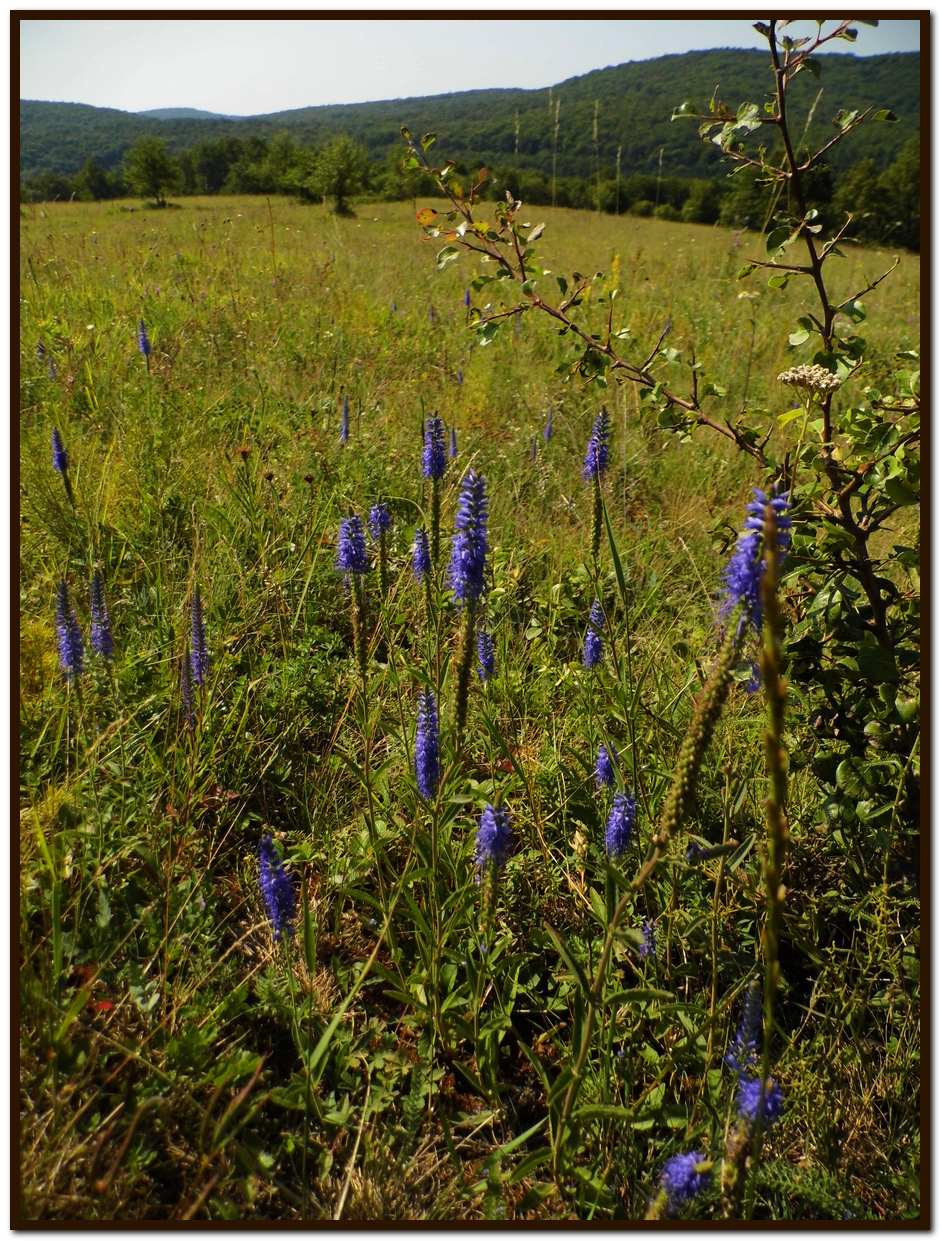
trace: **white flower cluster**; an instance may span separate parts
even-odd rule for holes
[[[840,380],[836,374],[817,364],[809,365],[805,364],[786,370],[778,375],[778,381],[783,383],[816,391],[824,392],[835,389],[840,386]]]

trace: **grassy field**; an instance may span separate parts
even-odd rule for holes
[[[666,1159],[691,1149],[718,1161],[735,1119],[734,1074],[722,1063],[761,959],[765,781],[762,703],[742,666],[707,756],[693,817],[615,937],[597,1016],[586,1035],[586,1008],[614,902],[640,864],[719,639],[716,600],[757,470],[700,429],[686,442],[641,420],[636,388],[595,388],[566,373],[566,342],[531,314],[482,349],[468,329],[466,259],[438,272],[408,204],[365,204],[351,220],[280,200],[208,198],[160,212],[115,203],[30,206],[21,213],[20,969],[22,1213],[28,1219],[639,1219],[647,1213]],[[919,1213],[918,881],[891,849],[869,857],[828,826],[810,764],[820,732],[795,693],[788,708],[791,838],[772,1067],[785,1101],[748,1176],[743,1208],[758,1219],[908,1219]],[[646,356],[670,320],[662,377],[684,393],[694,359],[718,418],[764,408],[769,426],[791,403],[776,374],[804,357],[786,339],[809,301],[736,274],[763,239],[722,229],[540,208],[547,268],[604,273],[636,355]],[[491,516],[485,623],[495,642],[495,676],[472,681],[463,743],[454,722],[461,630],[445,577],[460,483],[469,466],[485,476]],[[868,384],[894,373],[897,350],[918,348],[919,260],[908,254],[867,301]],[[359,662],[346,579],[335,567],[339,522],[382,501],[390,511],[387,591],[368,573]],[[430,488],[421,471],[423,420],[439,413],[459,447],[441,482],[441,554],[427,597],[411,571],[414,528],[430,520]],[[56,589],[64,580],[86,633],[93,570],[103,581],[116,653],[107,661],[86,650],[82,677],[64,678],[57,654]],[[295,934],[275,939],[259,885],[259,841],[270,832],[296,886]],[[585,446],[602,402],[613,422],[601,559],[591,561],[592,487],[581,480]],[[592,778],[600,743],[617,752],[616,788],[637,798],[635,837],[616,865],[606,859],[603,836],[614,793]],[[429,799],[415,785],[418,692],[432,690],[441,716],[441,781]],[[475,831],[487,803],[508,808],[514,845],[504,868],[475,880]],[[198,588],[210,664],[189,728],[182,684]],[[839,297],[885,271],[894,255],[851,249],[833,278]],[[581,666],[589,608],[597,596],[607,615],[602,665]],[[579,1087],[563,1159],[555,1135],[574,1067]],[[695,1218],[719,1213],[718,1177],[686,1208]],[[71,496],[49,458],[53,428],[65,441]],[[140,319],[153,349],[138,351]]]

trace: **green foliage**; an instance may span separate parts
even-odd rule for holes
[[[312,170],[305,183],[307,188],[312,194],[332,199],[334,213],[340,215],[351,214],[349,199],[365,189],[369,174],[369,158],[365,148],[344,135],[333,140],[317,154]]]
[[[159,206],[166,205],[166,194],[179,187],[181,176],[179,163],[169,152],[164,140],[154,137],[146,137],[138,140],[127,153],[123,170],[123,177],[128,187],[133,193],[152,200]]]

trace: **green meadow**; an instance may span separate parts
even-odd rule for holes
[[[716,1172],[684,1214],[707,1219],[724,1214],[719,1168],[737,1122],[735,1074],[724,1061],[753,981],[762,978],[766,840],[765,704],[743,656],[702,764],[695,801],[650,882],[632,890],[722,637],[718,602],[752,488],[769,486],[755,462],[705,427],[680,434],[657,422],[630,383],[595,385],[573,371],[569,340],[535,310],[514,318],[483,348],[470,327],[495,286],[464,294],[481,268],[467,255],[439,270],[410,203],[359,203],[351,219],[281,199],[208,197],[159,211],[117,202],[28,205],[20,211],[20,670],[19,967],[21,1209],[25,1220],[640,1220],[657,1197],[666,1160],[695,1150]],[[840,732],[815,701],[804,664],[791,672],[784,723],[789,831],[770,1060],[783,1102],[743,1175],[738,1212],[756,1219],[912,1219],[919,1214],[918,830],[900,790],[918,766],[916,741],[882,817],[829,814],[817,758]],[[813,304],[811,287],[738,272],[766,246],[758,233],[537,207],[545,296],[559,275],[598,273],[626,348],[677,393],[715,386],[703,407],[718,421],[748,414],[781,453],[802,443],[795,396],[776,376],[813,355],[787,338]],[[495,642],[494,676],[471,675],[464,735],[454,724],[464,638],[447,571],[462,480],[471,467],[485,478],[489,508],[487,592],[478,617]],[[866,363],[837,394],[843,406],[895,383],[902,353],[919,350],[919,257],[902,252],[896,269],[866,297]],[[412,573],[414,529],[431,521],[431,490],[421,471],[425,420],[437,414],[458,442],[440,485],[441,551],[426,589]],[[372,537],[362,587],[336,568],[339,523],[382,502],[391,514],[382,576]],[[602,405],[612,426],[599,556],[591,557],[593,485],[581,477],[586,445]],[[415,786],[418,693],[431,691],[440,713],[440,782],[431,798]],[[277,938],[259,881],[259,845],[270,834],[295,893],[290,928]],[[827,268],[835,305],[882,275],[897,254],[851,246]],[[917,569],[891,549],[918,531],[915,507],[879,535],[880,572],[917,598]],[[475,866],[475,833],[487,804],[508,810],[513,843],[502,868]],[[82,675],[64,675],[55,601],[62,582],[85,638]],[[614,864],[604,848],[615,789],[637,801],[631,844]],[[97,569],[107,599],[114,658],[90,650],[89,580]],[[796,556],[778,591],[785,633],[802,623],[810,595]],[[202,602],[209,675],[184,698],[196,589]],[[596,597],[606,612],[603,662],[583,667],[585,631]],[[593,777],[600,744],[617,756],[613,790]],[[888,698],[903,716],[918,688],[907,673]],[[68,489],[50,454],[55,429],[68,452]],[[587,304],[581,321],[602,333],[604,308]],[[620,897],[629,899],[619,933],[606,935]]]

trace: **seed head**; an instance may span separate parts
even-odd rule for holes
[[[361,518],[355,515],[341,521],[338,542],[338,551],[336,561],[336,568],[346,573],[365,573],[370,570]]]
[[[289,936],[293,934],[293,921],[296,899],[294,883],[276,851],[270,833],[262,836],[259,852],[259,883],[263,900],[277,941],[285,934]]]

